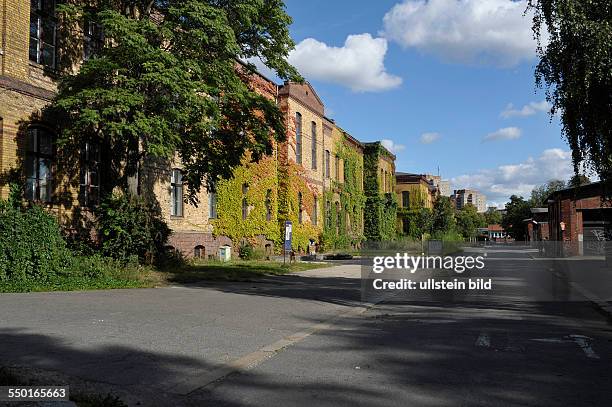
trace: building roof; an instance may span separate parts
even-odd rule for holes
[[[561,197],[567,197],[572,196],[577,198],[581,198],[599,196],[603,195],[604,191],[604,184],[600,181],[576,187],[568,188],[553,192],[547,197],[547,201],[559,199]]]

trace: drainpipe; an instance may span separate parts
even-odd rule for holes
[[[4,75],[5,69],[6,47],[6,40],[7,10],[7,0],[3,0],[2,9],[2,29],[0,49],[0,56],[2,56],[2,65],[0,68],[0,75]]]

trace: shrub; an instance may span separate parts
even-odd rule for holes
[[[254,253],[254,249],[252,245],[249,243],[242,243],[239,248],[239,257],[243,260],[247,260],[252,259]]]
[[[0,280],[13,280],[48,279],[62,272],[70,260],[70,253],[62,236],[56,219],[51,215],[38,206],[22,209],[10,202],[0,202]]]
[[[163,252],[170,230],[163,219],[159,205],[149,202],[143,198],[130,195],[122,195],[114,194],[103,201],[97,211],[97,216],[101,249],[102,254],[127,262],[131,256],[137,256],[141,262],[151,255],[155,258]]]

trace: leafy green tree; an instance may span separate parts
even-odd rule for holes
[[[433,233],[439,233],[443,234],[455,230],[455,224],[454,209],[451,201],[449,197],[439,196],[434,203],[433,212]]]
[[[536,68],[536,82],[538,86],[547,85],[547,98],[552,104],[552,113],[560,112],[564,135],[572,149],[574,166],[577,173],[582,162],[597,172],[601,180],[609,180],[612,171],[612,3],[608,0],[529,0],[529,6],[534,12],[534,31],[539,41],[539,54],[540,60]]]
[[[471,204],[467,204],[460,209],[456,214],[457,231],[465,238],[472,238],[476,237],[478,228],[483,227],[484,221],[484,217],[478,213],[477,208]]]
[[[494,208],[489,208],[484,214],[485,226],[490,225],[492,225],[501,224],[502,218],[501,212]]]
[[[505,205],[506,213],[502,219],[502,226],[510,236],[517,240],[522,240],[525,238],[527,229],[524,220],[530,218],[531,214],[530,210],[531,206],[529,201],[524,200],[523,197],[512,195],[509,202]]]
[[[60,146],[78,148],[86,142],[98,142],[106,159],[102,160],[103,186],[108,194],[114,186],[127,186],[129,177],[138,173],[138,164],[144,157],[168,160],[178,157],[182,161],[189,198],[195,203],[195,194],[204,185],[211,186],[218,178],[228,178],[248,150],[255,161],[273,151],[274,139],[283,141],[285,130],[282,116],[274,100],[269,100],[254,89],[247,79],[254,69],[252,64],[240,64],[236,61],[258,57],[284,79],[302,80],[285,58],[294,46],[287,29],[291,21],[281,0],[222,0],[101,0],[61,5],[60,10],[67,23],[81,24],[85,21],[97,22],[104,34],[104,42],[74,75],[69,69],[61,72],[58,94],[47,114],[58,121]],[[70,49],[65,49],[63,65],[78,63],[79,56],[70,62]]]
[[[544,184],[538,186],[532,190],[531,196],[530,203],[532,207],[547,207],[547,200],[548,196],[554,192],[567,188],[565,182],[560,180],[552,180]]]

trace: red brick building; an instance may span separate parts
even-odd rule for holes
[[[612,203],[604,198],[609,195],[602,183],[598,182],[578,187],[561,190],[550,195],[548,199],[548,212],[550,240],[564,242],[561,246],[564,255],[588,255],[597,250],[596,248],[602,246],[596,242],[609,240],[612,222]]]

